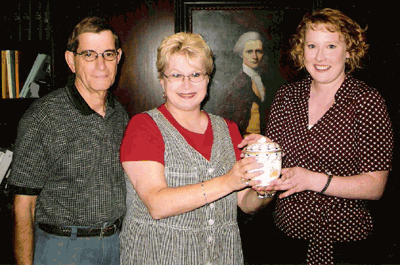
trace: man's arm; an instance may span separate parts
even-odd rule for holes
[[[34,236],[35,214],[35,209],[37,196],[21,195],[15,195],[14,198],[13,208],[14,226],[13,242],[14,246],[14,252],[16,263],[17,264],[29,265],[33,264],[34,248]]]

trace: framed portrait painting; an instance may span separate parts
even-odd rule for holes
[[[299,23],[305,14],[314,8],[314,4],[287,7],[279,4],[256,2],[188,2],[177,0],[175,4],[175,31],[193,32],[202,36],[213,51],[214,71],[210,79],[208,96],[203,103],[203,109],[208,112],[225,117],[237,123],[242,134],[255,133],[263,133],[268,114],[269,107],[278,88],[285,83],[293,81],[298,75],[298,71],[294,67],[288,56],[290,36],[294,34]]]

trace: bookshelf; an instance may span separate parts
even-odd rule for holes
[[[40,76],[40,82],[38,82],[38,75],[35,75],[37,83],[40,83],[39,94],[34,96],[39,97],[44,95],[51,91],[54,86],[54,49],[52,41],[50,19],[50,0],[45,0],[27,1],[17,0],[7,5],[7,8],[0,10],[0,15],[1,23],[0,30],[2,38],[0,45],[1,51],[18,51],[18,56],[13,57],[17,59],[18,63],[8,67],[5,63],[1,65],[2,69],[6,69],[7,75],[0,75],[2,87],[2,96],[0,99],[0,129],[1,133],[0,142],[0,147],[11,148],[15,140],[18,123],[22,115],[34,100],[28,93],[27,98],[10,97],[10,89],[8,81],[12,79],[19,89],[16,94],[22,96],[21,92],[35,62],[39,54],[45,54],[47,59],[46,71]],[[15,70],[16,74],[10,79],[8,75],[10,69]],[[3,94],[5,83],[7,87],[6,92]],[[3,80],[5,76],[7,80]]]
[[[6,7],[0,10],[0,32],[2,40],[0,43],[0,50],[4,51],[9,50],[14,51],[18,51],[18,71],[19,87],[21,91],[26,80],[36,59],[39,54],[47,54],[49,59],[47,69],[49,74],[45,77],[46,85],[39,88],[39,97],[51,91],[54,86],[54,47],[50,21],[50,0],[25,1],[21,0],[15,0],[7,3]],[[13,150],[13,146],[16,140],[18,123],[23,114],[37,98],[3,98],[3,94],[0,98],[0,147]],[[2,217],[0,221],[0,225],[6,231],[2,239],[4,247],[0,260],[0,264],[14,264],[12,244],[12,236],[13,224],[11,211],[12,201],[12,197],[4,192],[5,180],[0,184],[0,210]]]

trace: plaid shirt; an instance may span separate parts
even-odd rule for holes
[[[66,86],[55,91],[46,96],[35,101],[24,115],[20,121],[9,183],[10,190],[15,194],[38,195],[36,206],[36,222],[65,226],[99,226],[106,222],[111,222],[123,216],[126,210],[125,201],[126,193],[123,169],[119,161],[119,150],[125,127],[129,119],[125,109],[114,97],[112,93],[108,93],[106,113],[104,119],[90,108],[74,86]]]

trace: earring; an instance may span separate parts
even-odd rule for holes
[[[163,93],[163,99],[166,100],[167,98],[165,91]]]

